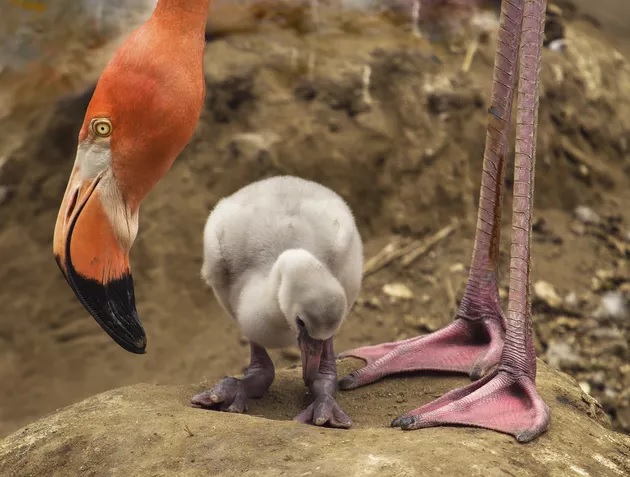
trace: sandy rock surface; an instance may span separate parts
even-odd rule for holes
[[[543,397],[552,409],[552,423],[548,432],[530,444],[520,445],[510,436],[480,429],[458,428],[438,428],[407,432],[387,427],[392,417],[431,400],[451,388],[466,383],[467,377],[410,377],[389,379],[359,390],[339,393],[339,403],[354,419],[355,427],[349,431],[319,428],[290,421],[304,403],[299,369],[282,370],[267,396],[252,403],[248,416],[189,408],[188,397],[208,385],[186,386],[136,385],[106,392],[42,418],[0,441],[0,474],[4,476],[222,476],[445,476],[548,476],[617,477],[630,473],[630,437],[611,431],[604,415],[592,397],[582,392],[573,379],[539,362],[538,384]],[[344,371],[350,370],[350,362],[343,362]]]

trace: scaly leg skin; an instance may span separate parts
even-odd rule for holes
[[[325,341],[319,371],[317,377],[309,388],[314,397],[314,401],[304,410],[293,419],[302,423],[320,426],[328,425],[337,428],[349,428],[353,425],[350,417],[343,411],[337,403],[334,397],[337,386],[337,372],[333,344],[333,337]]]
[[[231,412],[242,413],[247,410],[247,401],[251,398],[260,398],[265,394],[274,380],[275,374],[273,362],[264,348],[254,343],[250,343],[250,364],[243,378],[226,377],[209,390],[194,396],[191,401],[194,407]]]
[[[486,135],[476,232],[469,277],[455,321],[445,328],[427,336],[413,338],[400,342],[370,346],[344,352],[339,357],[353,357],[366,360],[367,366],[346,376],[340,383],[340,389],[351,389],[371,383],[383,377],[400,372],[428,370],[468,373],[474,381],[486,374],[498,364],[504,344],[505,319],[501,308],[497,283],[501,212],[507,145],[507,136],[512,108],[513,92],[516,84],[519,37],[510,31],[514,24],[520,25],[521,12],[518,7],[508,3],[502,6],[501,23],[498,39],[499,49],[496,53],[491,105]]]
[[[394,420],[391,425],[407,430],[445,425],[465,425],[490,429],[513,435],[520,442],[531,441],[548,429],[550,421],[550,411],[539,395],[535,386],[536,360],[531,325],[530,272],[530,256],[534,179],[535,152],[538,106],[538,86],[546,0],[520,0],[523,6],[520,49],[521,67],[519,86],[514,184],[513,219],[508,316],[505,344],[498,369],[483,379],[463,388],[452,391],[432,402]]]

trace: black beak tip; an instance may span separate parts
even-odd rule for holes
[[[92,307],[87,309],[92,316],[109,336],[119,345],[128,352],[141,355],[146,353],[147,338],[134,305],[130,307],[121,306],[120,302],[110,300],[105,306],[98,309]]]
[[[104,284],[80,275],[69,262],[67,279],[80,302],[109,336],[120,346],[127,351],[136,354],[146,354],[147,337],[137,314],[132,276],[128,274],[119,279],[114,280]]]
[[[129,352],[135,354],[140,354],[138,355],[146,354],[146,336],[142,332],[142,336],[136,340],[132,341],[126,339],[126,337],[121,337],[120,334],[115,334],[115,331],[111,332],[107,329],[101,323],[101,325],[112,339],[124,349]]]

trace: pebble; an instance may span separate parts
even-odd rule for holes
[[[578,171],[581,176],[585,178],[587,178],[590,174],[590,170],[586,165],[582,164],[581,163],[578,167]]]
[[[583,392],[587,394],[590,394],[591,388],[590,384],[586,381],[582,381],[578,383]]]
[[[609,280],[614,277],[615,274],[613,270],[599,269],[597,270],[596,270],[595,274],[597,278],[603,281],[605,280]]]
[[[399,283],[392,283],[386,284],[382,287],[382,291],[389,296],[393,298],[408,299],[412,299],[414,296],[413,292],[405,284],[397,282]]]
[[[579,303],[579,301],[576,293],[572,291],[565,296],[564,301],[565,305],[569,307],[577,307]]]
[[[599,215],[590,208],[586,206],[578,206],[574,211],[576,218],[583,223],[588,224],[597,224],[601,222]]]
[[[534,294],[536,298],[544,302],[552,308],[558,308],[562,306],[563,301],[556,291],[554,287],[549,283],[543,280],[535,282],[534,287]]]
[[[548,364],[557,369],[574,369],[579,367],[581,361],[579,355],[575,353],[568,343],[556,341],[550,341],[548,347],[546,354]]]
[[[581,222],[576,221],[571,224],[570,229],[575,235],[582,236],[586,233],[586,229],[585,225]]]
[[[566,50],[567,44],[565,39],[557,39],[552,41],[551,41],[548,46],[551,51],[558,52],[563,52]]]
[[[612,291],[603,295],[599,306],[593,315],[595,318],[602,319],[610,318],[611,319],[622,320],[629,316],[628,305],[624,296],[619,291]]]
[[[380,310],[382,308],[382,304],[380,299],[374,296],[364,301],[364,305],[369,308]]]
[[[591,379],[590,379],[593,385],[602,388],[605,386],[606,380],[606,376],[604,372],[600,370],[592,374]]]
[[[464,264],[460,263],[456,263],[452,265],[451,265],[449,269],[450,272],[453,273],[460,273],[465,271],[465,267]]]
[[[279,140],[279,136],[273,133],[241,133],[234,136],[230,143],[230,148],[237,157],[241,157],[246,161],[258,161],[265,155],[270,155],[270,148]]]
[[[609,398],[614,399],[617,397],[618,393],[613,389],[606,387],[604,391],[604,395]]]

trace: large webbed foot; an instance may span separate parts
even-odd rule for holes
[[[485,428],[513,435],[520,442],[524,443],[532,440],[547,430],[550,422],[550,411],[537,392],[533,379],[525,375],[518,376],[511,372],[500,369],[467,386],[454,390],[431,402],[415,410],[409,412],[393,420],[391,426],[409,430],[446,425],[462,425]]]
[[[369,384],[389,375],[397,373],[427,370],[460,372],[469,374],[473,379],[477,379],[486,373],[499,362],[504,342],[501,316],[494,318],[480,319],[475,321],[459,318],[444,328],[428,335],[411,338],[403,341],[364,347],[344,352],[339,355],[340,358],[351,357],[362,359],[368,363],[364,367],[351,373],[339,382],[340,389],[348,390]]]

